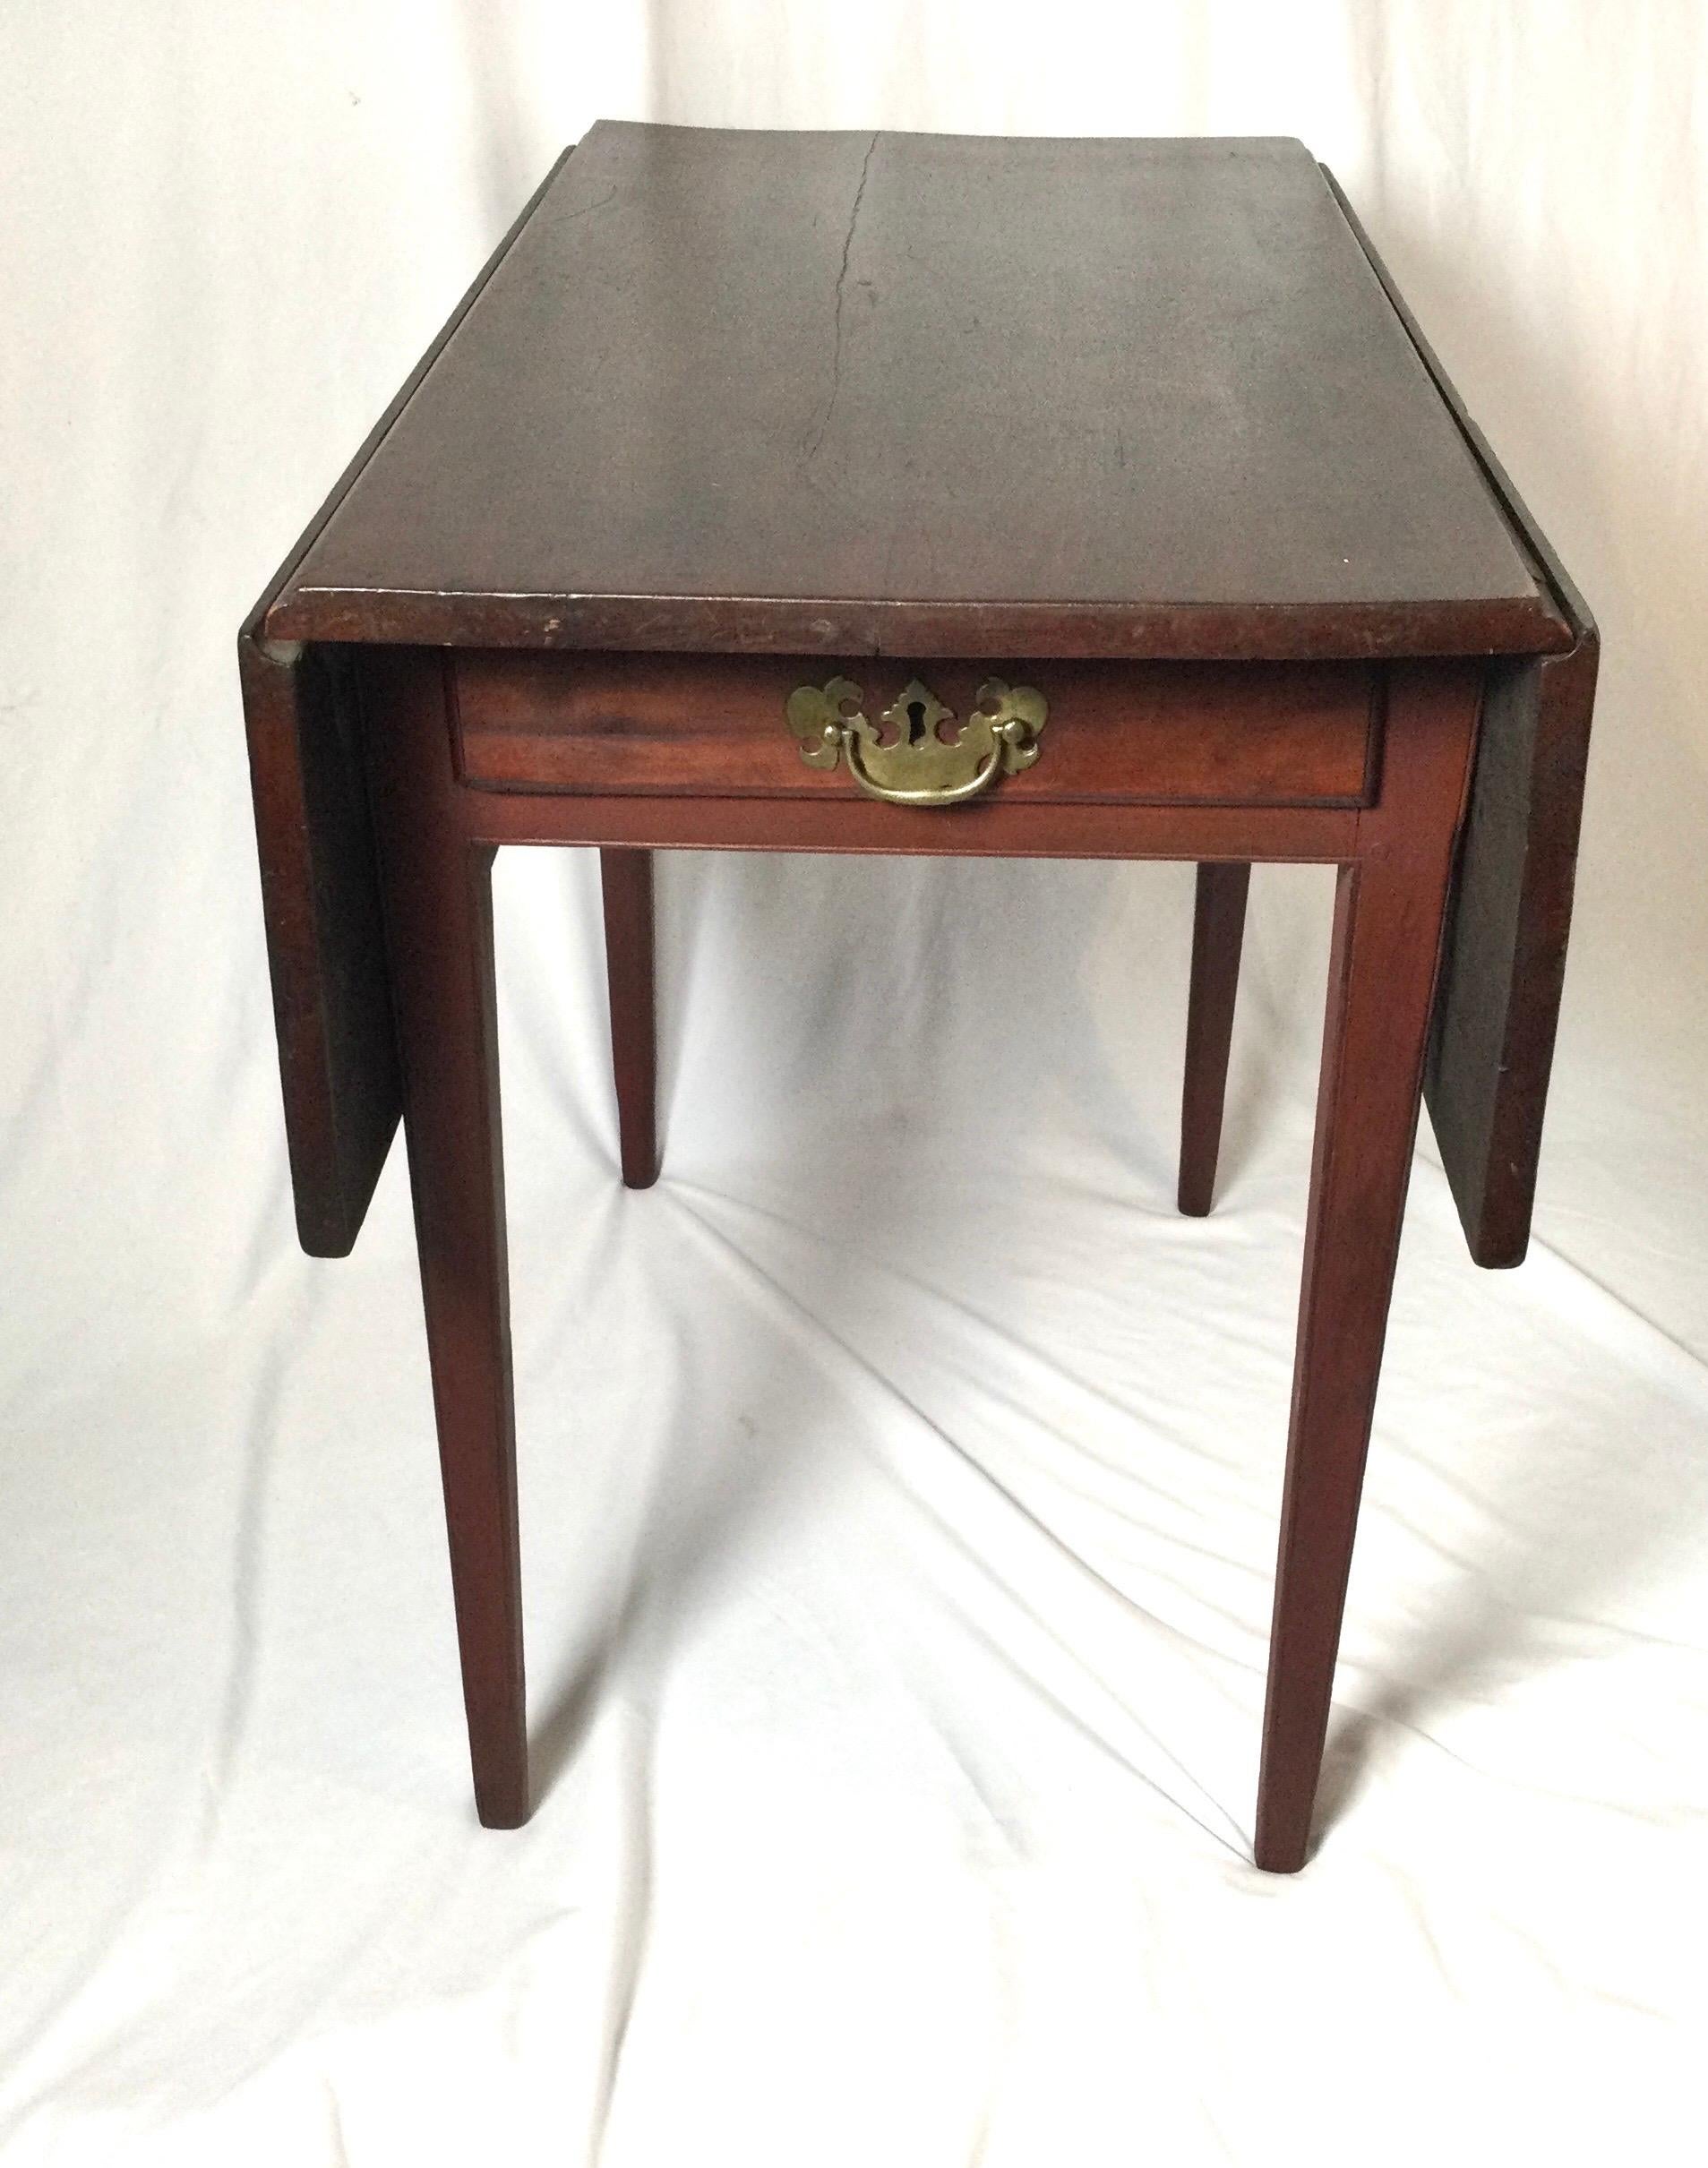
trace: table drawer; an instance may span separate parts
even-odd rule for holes
[[[873,724],[914,686],[938,707],[913,711],[915,739],[942,708],[956,720],[936,723],[938,742],[953,741],[991,681],[1035,690],[1048,709],[1030,764],[993,777],[1004,801],[1350,806],[1370,802],[1379,747],[1380,671],[1364,664],[1265,664],[906,661],[810,656],[700,656],[597,652],[449,651],[459,772],[467,784],[500,791],[814,799],[857,793],[846,759],[810,767],[787,715],[792,694],[845,680]],[[894,741],[894,722],[879,726],[881,740]]]

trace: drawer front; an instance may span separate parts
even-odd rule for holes
[[[859,710],[874,721],[914,681],[957,720],[939,724],[939,739],[952,741],[991,679],[1037,690],[1048,709],[1031,764],[994,776],[993,792],[1006,802],[1359,806],[1371,801],[1378,751],[1379,671],[1361,664],[1019,663],[796,656],[682,656],[645,654],[452,651],[450,656],[459,769],[465,783],[498,791],[809,799],[858,794],[845,759],[811,767],[788,717],[791,695],[843,678],[860,690]]]

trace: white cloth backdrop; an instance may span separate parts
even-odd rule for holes
[[[740,2163],[744,2168],[1699,2157],[1708,1711],[1708,23],[1700,0],[13,0],[5,10],[0,1226],[0,2157],[8,2168]],[[1222,1209],[1206,1225],[1170,1211],[1190,876],[1183,870],[677,860],[661,876],[667,1175],[654,1193],[616,1186],[594,887],[579,856],[506,857],[498,876],[531,1676],[541,1805],[524,1832],[480,1832],[468,1805],[432,1435],[400,1164],[349,1264],[312,1264],[290,1223],[231,644],[242,612],[557,149],[602,113],[679,121],[1032,133],[1297,133],[1335,166],[1475,410],[1600,612],[1608,647],[1579,920],[1532,1262],[1515,1276],[1470,1267],[1426,1136],[1401,1269],[1316,1861],[1292,1882],[1247,1863],[1327,908],[1327,877],[1262,872],[1234,1056]]]

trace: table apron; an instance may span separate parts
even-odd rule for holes
[[[1371,803],[1378,778],[1384,673],[1368,663],[1111,663],[1003,657],[913,659],[796,656],[447,651],[446,694],[459,779],[494,791],[580,796],[768,799],[838,805],[857,793],[845,759],[824,761],[813,722],[857,710],[886,747],[897,744],[902,703],[913,698],[913,742],[931,718],[920,766],[883,771],[895,754],[872,753],[883,784],[909,788],[966,781],[949,746],[1016,689],[1040,718],[1029,758],[1008,765],[991,796],[1025,805],[1356,807]],[[807,701],[809,763],[794,715],[797,698]]]
[[[911,809],[853,799],[831,802],[766,800],[505,794],[463,787],[456,793],[470,842],[483,844],[951,856],[1345,863],[1359,856],[1360,810],[1343,808],[1193,807],[1013,804],[999,800],[952,809]]]

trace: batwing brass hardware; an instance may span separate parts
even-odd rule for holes
[[[844,678],[833,678],[821,688],[803,685],[789,697],[786,717],[807,765],[830,770],[844,758],[856,786],[871,797],[898,805],[940,806],[966,801],[988,789],[1000,773],[1016,773],[1038,758],[1037,737],[1047,721],[1048,704],[1036,690],[991,678],[979,686],[974,710],[949,739],[941,733],[957,719],[918,679],[913,679],[874,724],[864,715],[863,689]]]

